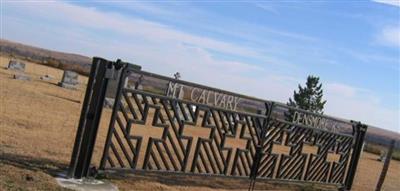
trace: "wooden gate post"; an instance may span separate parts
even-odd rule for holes
[[[388,170],[392,155],[395,143],[395,140],[392,140],[386,157],[384,163],[379,180],[378,181],[375,191],[380,191],[382,187],[384,180]]]

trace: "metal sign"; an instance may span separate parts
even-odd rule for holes
[[[182,84],[170,82],[168,85],[167,93],[166,94],[167,96],[184,100],[188,100],[192,102],[203,104],[210,106],[216,107],[229,110],[236,111],[238,105],[242,98],[232,95],[226,94],[211,90],[203,89],[195,87],[186,86]]]

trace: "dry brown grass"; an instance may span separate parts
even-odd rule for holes
[[[8,58],[0,57],[0,97],[1,101],[0,122],[0,190],[64,190],[57,186],[53,178],[58,173],[66,170],[69,161],[83,98],[86,78],[80,76],[82,85],[76,90],[70,90],[61,88],[56,85],[62,76],[62,71],[57,69],[31,63],[27,63],[26,72],[32,77],[32,81],[21,81],[12,79],[13,71],[3,69],[8,63]],[[107,177],[122,190],[235,190],[247,190],[248,180],[237,180],[208,177],[204,178],[174,175],[165,176],[158,174],[138,174],[121,178],[120,175],[111,175]],[[364,152],[355,181],[354,190],[373,190],[383,164],[377,161],[378,156]],[[103,114],[93,160],[94,165],[98,165],[105,139],[110,113],[110,109],[105,109]],[[400,190],[400,184],[398,180],[400,176],[400,161],[392,161],[384,186],[384,190]],[[305,188],[296,184],[292,185],[273,183],[257,183],[257,189],[282,190],[300,190]],[[40,81],[39,77],[46,74],[54,76],[52,81]]]

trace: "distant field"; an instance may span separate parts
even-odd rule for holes
[[[69,90],[61,88],[56,85],[63,75],[61,70],[37,64],[27,63],[26,72],[32,77],[32,81],[21,81],[12,79],[13,71],[3,69],[8,63],[8,58],[0,57],[0,97],[1,101],[0,122],[0,190],[65,190],[58,187],[52,176],[66,169],[69,161],[78,121],[87,77],[80,76],[82,85],[76,90]],[[228,179],[200,178],[192,177],[172,177],[156,175],[145,175],[141,174],[134,177],[123,178],[116,176],[107,177],[122,190],[221,190],[247,190],[248,180],[235,181]],[[363,152],[353,190],[374,190],[383,163],[377,161],[378,155]],[[384,185],[384,190],[394,191],[400,189],[400,182],[398,178],[400,174],[400,162],[393,160]],[[104,142],[111,110],[105,109],[103,114],[93,164],[98,165]],[[272,183],[257,183],[257,189],[284,190],[312,190],[310,186],[304,186]],[[39,77],[46,74],[54,76],[52,81],[40,81]]]
[[[369,143],[365,145],[364,150],[364,151],[375,154],[380,155],[382,155],[381,154],[383,150],[387,152],[388,148],[381,145],[373,144]],[[394,149],[392,155],[392,159],[399,161],[400,161],[400,149]]]

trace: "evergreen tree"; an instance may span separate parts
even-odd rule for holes
[[[290,106],[321,114],[323,114],[323,112],[324,106],[326,102],[327,101],[322,99],[323,95],[322,85],[319,81],[319,77],[313,76],[311,75],[307,77],[306,87],[303,87],[299,84],[298,88],[298,92],[294,91],[293,99],[289,97],[289,102],[286,104]]]

